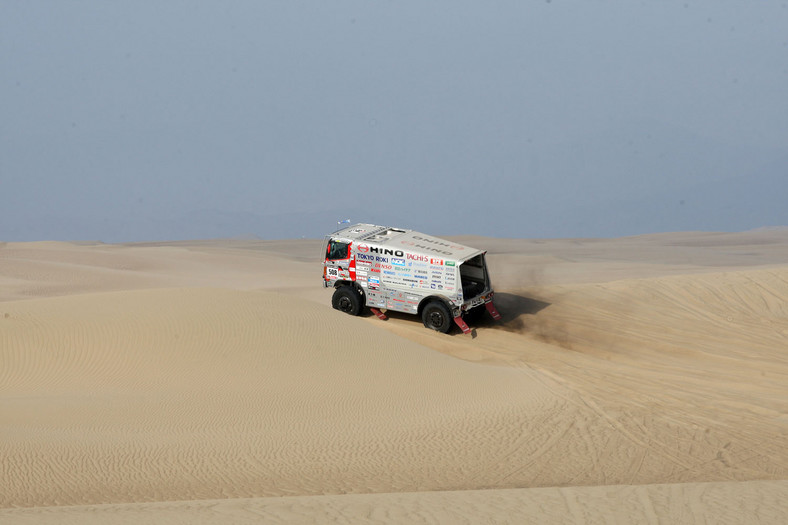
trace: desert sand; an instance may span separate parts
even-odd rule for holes
[[[767,229],[741,233],[674,233],[614,239],[523,240],[457,237],[458,241],[486,249],[503,321],[479,320],[472,335],[431,333],[415,317],[393,314],[384,322],[371,315],[353,318],[330,308],[331,290],[321,288],[320,240],[269,241],[241,239],[124,244],[41,242],[0,244],[0,523],[788,523],[788,229]]]

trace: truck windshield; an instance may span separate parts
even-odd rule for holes
[[[348,250],[350,244],[333,240],[329,242],[327,249],[327,259],[331,260],[348,259]]]

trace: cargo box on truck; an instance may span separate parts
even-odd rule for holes
[[[471,333],[464,318],[485,310],[497,321],[500,317],[493,304],[493,291],[485,259],[485,251],[411,230],[366,224],[356,224],[326,236],[323,266],[323,285],[335,289],[332,301],[333,307],[352,315],[359,315],[366,306],[382,319],[386,318],[384,312],[388,310],[419,315],[426,327],[445,333],[455,324],[465,333]]]

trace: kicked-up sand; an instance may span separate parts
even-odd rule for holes
[[[321,287],[320,241],[219,240],[111,245],[96,243],[0,243],[0,523],[788,523],[788,228],[738,233],[674,233],[614,239],[519,240],[458,237],[461,242],[486,249],[503,321],[480,320],[471,336],[430,332],[416,317],[394,314],[384,322],[372,315],[353,318],[330,308],[331,291]]]

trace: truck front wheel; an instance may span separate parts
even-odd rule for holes
[[[444,333],[448,333],[451,327],[452,321],[453,319],[449,310],[444,303],[437,301],[433,301],[426,305],[422,312],[422,319],[425,327]]]
[[[351,286],[341,286],[335,290],[332,299],[332,307],[343,312],[357,317],[361,311],[361,295]]]

